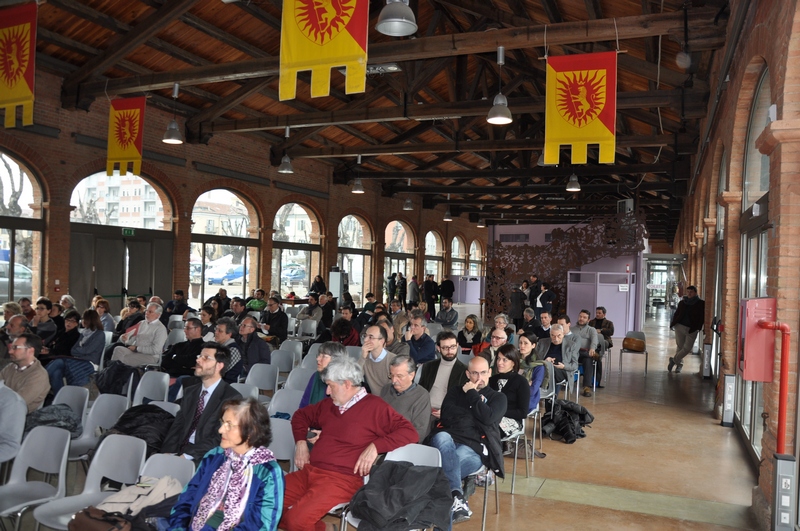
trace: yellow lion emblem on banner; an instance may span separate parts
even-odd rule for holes
[[[555,75],[558,86],[556,99],[558,112],[562,118],[574,126],[581,128],[594,121],[604,108],[606,101],[606,69],[601,70],[571,71],[559,72]]]

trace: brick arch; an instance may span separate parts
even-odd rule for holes
[[[423,255],[425,255],[425,243],[424,238],[426,238],[428,233],[433,233],[438,237],[442,244],[442,258],[449,255],[449,251],[446,246],[447,244],[443,235],[437,229],[431,228],[425,232],[424,236],[420,243],[420,246],[423,250]]]
[[[384,250],[386,245],[385,236],[386,227],[392,222],[397,221],[403,223],[406,228],[408,233],[414,238],[414,243],[413,247],[416,248],[424,247],[424,241],[421,242],[420,236],[414,224],[406,215],[399,214],[394,216],[388,221],[384,223],[382,232],[380,232],[381,240]]]
[[[737,97],[732,133],[730,153],[739,154],[735,157],[731,156],[729,160],[728,185],[728,190],[743,192],[744,160],[747,147],[746,142],[750,114],[758,83],[765,68],[769,66],[763,56],[759,55],[752,57],[745,70]],[[771,78],[770,83],[771,92],[775,90],[775,85]],[[775,73],[770,68],[770,77]],[[774,100],[771,93],[771,100]]]
[[[181,194],[170,178],[154,163],[143,160],[141,173],[139,177],[151,184],[161,200],[164,211],[164,219],[170,219],[174,217]],[[63,200],[65,204],[69,204],[73,190],[85,178],[93,174],[106,171],[107,163],[106,157],[99,157],[85,163],[74,170],[66,179],[65,186],[59,188],[63,193],[68,194]]]
[[[317,223],[318,228],[317,233],[321,236],[325,235],[325,221],[323,217],[321,208],[307,196],[299,194],[289,194],[280,198],[270,220],[269,225],[270,230],[273,226],[275,217],[280,209],[285,205],[291,203],[295,203],[305,209],[311,219],[312,224]]]
[[[338,227],[343,219],[349,215],[351,215],[359,219],[363,225],[362,230],[365,231],[364,237],[369,239],[369,241],[376,242],[376,236],[377,234],[370,219],[365,211],[359,208],[350,208],[341,215],[336,223],[337,233],[338,235]]]
[[[17,138],[0,129],[0,150],[22,163],[28,171],[34,187],[33,193],[34,203],[40,204],[47,200],[52,200],[52,191],[49,185],[48,180],[43,177],[46,175],[54,175],[54,172],[45,158],[42,157],[39,152],[31,148],[26,144]]]
[[[717,203],[716,199],[718,195],[720,169],[723,163],[723,157],[726,156],[725,164],[728,165],[730,161],[730,154],[725,145],[724,140],[718,140],[715,147],[712,159],[711,168],[711,176],[709,180],[708,197],[709,204],[716,204]],[[726,174],[727,177],[727,168],[725,168]],[[726,189],[729,187],[726,183]]]
[[[464,249],[464,261],[468,260],[469,250],[468,238],[464,234],[464,233],[460,231],[456,231],[450,239],[450,242],[448,242],[448,254],[452,254],[452,239],[458,237],[461,242]]]
[[[246,208],[251,221],[250,228],[259,227],[266,227],[266,216],[263,210],[263,205],[259,202],[250,199],[259,195],[254,189],[241,181],[233,179],[220,178],[204,182],[201,190],[195,189],[191,195],[187,195],[187,200],[190,199],[190,204],[185,206],[190,212],[202,194],[217,189],[222,189],[232,193],[238,197]]]

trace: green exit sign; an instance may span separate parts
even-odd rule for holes
[[[131,237],[135,236],[135,229],[133,228],[122,228],[122,235]]]

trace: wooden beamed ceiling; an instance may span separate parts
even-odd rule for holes
[[[590,0],[412,0],[419,28],[414,38],[393,39],[379,34],[372,27],[385,1],[370,0],[369,65],[398,64],[400,72],[369,75],[365,94],[346,95],[343,75],[333,72],[330,97],[311,99],[309,93],[310,74],[300,75],[297,99],[281,102],[278,97],[281,1],[259,0],[226,4],[219,0],[49,0],[41,5],[37,51],[39,66],[63,76],[63,107],[88,109],[97,97],[148,93],[152,104],[184,115],[187,141],[205,143],[218,134],[251,134],[269,143],[272,163],[277,165],[282,155],[318,159],[334,167],[333,184],[345,184],[355,178],[380,180],[384,195],[420,194],[427,209],[449,201],[451,212],[494,223],[539,222],[575,222],[616,210],[616,201],[630,197],[646,214],[651,238],[672,241],[699,142],[699,123],[709,111],[709,76],[715,51],[725,46],[728,12],[725,0]],[[538,167],[544,136],[545,56],[617,50],[618,54],[617,154],[614,165],[598,165],[596,150],[589,149],[589,164],[572,166],[566,148],[557,167]],[[509,126],[491,126],[484,120],[501,86],[515,119]],[[583,186],[579,193],[564,192],[565,183],[574,172]],[[687,69],[676,65],[677,53],[686,52],[692,61]],[[505,66],[496,65],[496,48],[506,48]],[[170,98],[174,82],[182,84],[177,103]],[[283,137],[283,128],[290,127],[290,137]]]

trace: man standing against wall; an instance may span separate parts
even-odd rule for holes
[[[686,295],[679,304],[670,324],[670,328],[675,331],[677,349],[674,357],[669,358],[668,369],[671,373],[674,367],[676,373],[681,373],[683,365],[683,360],[692,350],[699,331],[704,328],[705,304],[703,300],[699,298],[696,286],[688,286]]]

